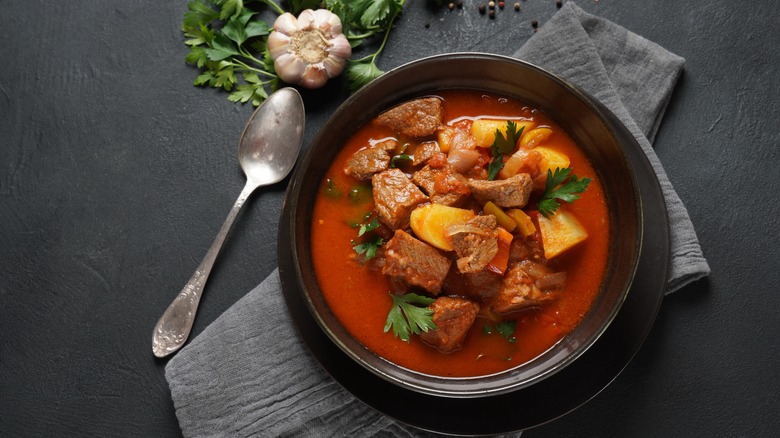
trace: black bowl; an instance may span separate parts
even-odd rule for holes
[[[637,180],[624,148],[633,137],[615,134],[626,129],[594,99],[560,78],[526,62],[496,55],[469,53],[458,53],[431,57],[412,62],[388,72],[353,95],[343,103],[322,129],[297,167],[288,190],[285,209],[289,209],[290,245],[297,287],[313,318],[329,339],[350,358],[375,375],[399,387],[429,395],[454,398],[479,397],[502,394],[530,386],[560,371],[577,359],[602,335],[619,311],[634,279],[642,243],[642,209]],[[607,271],[597,298],[579,325],[549,350],[529,362],[506,371],[486,376],[462,378],[451,378],[423,374],[393,364],[364,347],[345,330],[331,311],[320,290],[314,272],[310,248],[311,220],[315,194],[334,156],[356,130],[382,112],[402,102],[445,89],[462,89],[479,90],[513,98],[542,110],[568,132],[589,158],[603,184],[608,204],[611,235]]]

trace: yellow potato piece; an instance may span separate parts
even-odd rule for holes
[[[549,219],[540,214],[538,217],[538,222],[544,248],[545,257],[549,260],[575,246],[581,242],[587,239],[588,235],[586,231],[574,215],[568,212],[559,210]]]
[[[471,134],[475,139],[476,145],[479,147],[490,148],[495,139],[495,133],[497,129],[505,135],[506,135],[507,125],[507,120],[485,119],[479,119],[472,122]],[[513,120],[513,122],[517,124],[517,131],[523,128],[524,132],[532,128],[534,124],[532,121]]]
[[[448,251],[454,250],[445,237],[444,230],[449,226],[454,224],[465,223],[476,215],[470,210],[461,209],[438,204],[428,204],[417,208],[412,213],[410,219],[411,227],[417,238],[437,248]]]
[[[455,134],[454,129],[446,125],[445,127],[439,130],[437,134],[437,138],[440,151],[446,153],[450,150],[452,139]]]
[[[519,146],[525,149],[530,149],[538,146],[549,138],[553,131],[547,127],[541,127],[530,130],[526,129],[520,139]]]
[[[539,152],[542,157],[539,163],[539,167],[542,174],[547,174],[548,169],[554,172],[556,168],[564,169],[570,167],[570,160],[568,156],[560,152],[550,148],[544,147],[537,147],[532,150]]]

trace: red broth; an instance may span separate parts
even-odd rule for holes
[[[357,233],[354,224],[373,208],[373,201],[354,202],[349,193],[352,188],[362,184],[342,172],[346,161],[371,140],[394,136],[390,129],[371,123],[363,126],[350,138],[331,165],[316,197],[313,216],[311,248],[316,276],[321,290],[330,308],[349,333],[371,351],[400,366],[426,374],[449,377],[461,377],[487,375],[516,367],[533,359],[552,347],[577,325],[589,309],[598,293],[606,268],[610,232],[606,203],[602,186],[592,165],[565,131],[542,113],[514,100],[472,91],[457,90],[438,93],[444,102],[444,124],[481,117],[498,118],[531,117],[537,124],[551,127],[554,132],[543,145],[566,154],[571,160],[570,166],[576,175],[594,179],[578,201],[560,207],[575,215],[588,233],[588,239],[548,263],[556,269],[567,272],[566,286],[558,298],[541,306],[504,315],[503,320],[516,320],[515,342],[509,342],[500,335],[487,335],[483,327],[492,321],[478,316],[459,351],[444,354],[424,343],[416,336],[405,342],[382,330],[393,301],[388,294],[392,287],[387,277],[359,262],[352,245]]]

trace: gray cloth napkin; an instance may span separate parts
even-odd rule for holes
[[[641,37],[611,22],[587,13],[570,1],[513,56],[540,66],[568,80],[596,98],[611,110],[624,124],[637,140],[647,156],[659,180],[667,206],[671,237],[671,257],[665,293],[670,293],[693,281],[708,275],[710,271],[687,211],[673,187],[651,145],[661,121],[675,84],[682,70],[684,59]]]
[[[182,431],[186,437],[288,436],[305,437],[357,436],[420,436],[421,432],[376,412],[342,388],[321,369],[298,337],[292,325],[282,296],[278,270],[271,275],[223,314],[172,358],[166,367],[166,376]],[[614,24],[586,13],[569,1],[554,17],[516,53],[516,57],[530,61],[566,78],[600,100],[622,120],[644,148],[658,175],[666,198],[672,230],[672,258],[667,293],[710,273],[687,212],[668,180],[650,144],[683,65],[683,59]]]

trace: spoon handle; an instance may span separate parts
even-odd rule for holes
[[[154,329],[152,343],[152,349],[155,356],[162,358],[178,350],[186,342],[191,330],[202,293],[217,256],[232,225],[236,218],[239,211],[252,192],[256,189],[258,185],[249,180],[245,186],[229,213],[210,248],[188,282],[160,318]]]

